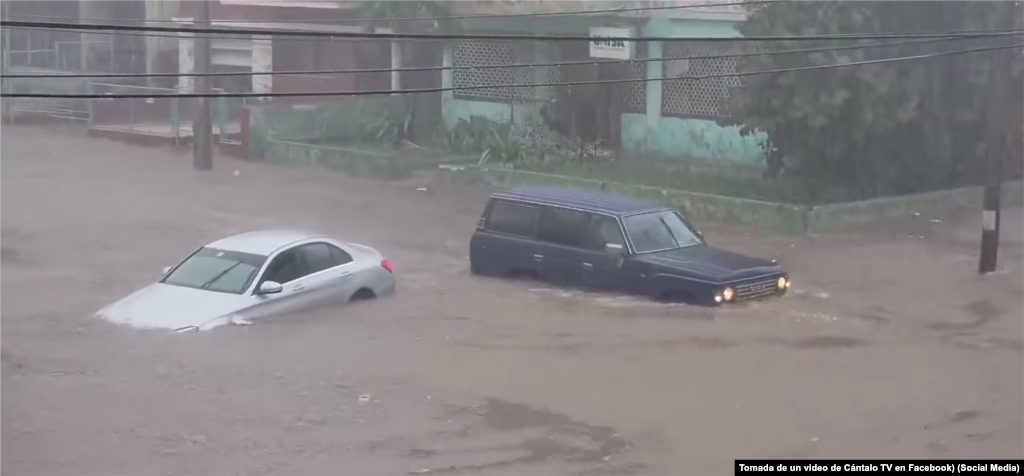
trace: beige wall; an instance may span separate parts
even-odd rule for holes
[[[153,26],[169,26],[164,20],[169,20],[176,16],[179,9],[179,0],[145,0],[146,20]],[[159,55],[161,51],[173,51],[177,49],[178,45],[178,40],[174,38],[158,37],[148,37],[146,41],[147,63],[147,72],[151,73],[155,71]]]

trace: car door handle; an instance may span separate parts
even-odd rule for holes
[[[533,258],[537,261],[539,261],[543,260],[544,256],[539,254],[533,254]]]
[[[348,277],[353,273],[349,272],[345,272],[338,275],[338,279],[343,279]]]
[[[590,263],[583,263],[583,267],[587,269],[589,269],[593,268],[593,265]]]
[[[300,286],[296,286],[293,288],[293,292],[303,291],[305,288],[305,286],[299,285]]]

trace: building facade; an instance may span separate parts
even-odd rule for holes
[[[723,58],[655,61],[659,59],[727,54],[731,47],[724,43],[670,42],[596,42],[561,41],[544,43],[461,41],[445,49],[445,66],[574,63],[569,65],[524,68],[465,70],[446,70],[442,81],[446,87],[494,87],[445,93],[443,101],[444,120],[450,126],[473,115],[515,123],[527,135],[548,127],[626,153],[757,163],[763,160],[763,137],[742,137],[736,127],[722,127],[716,123],[725,115],[724,104],[730,90],[740,84],[736,77],[673,81],[669,78],[735,73],[735,58]],[[585,15],[475,20],[466,24],[467,31],[606,37],[636,36],[679,37],[738,37],[737,26],[746,16],[741,7],[729,6],[624,12],[613,15]],[[507,84],[582,83],[577,85],[513,88]],[[666,5],[691,2],[625,2],[625,7]],[[587,8],[574,2],[554,2],[562,9]],[[609,8],[610,2],[591,2],[591,8]],[[579,63],[617,61],[622,63]]]
[[[326,70],[381,69],[398,68],[403,65],[402,57],[414,56],[400,42],[268,35],[225,35],[211,40],[213,71],[287,72],[308,71],[304,74],[283,74],[228,78],[218,78],[217,88],[239,92],[295,92],[388,91],[402,89],[403,78],[399,72],[317,73]],[[303,32],[369,32],[386,33],[392,31],[385,24],[360,21],[359,2],[319,1],[215,0],[211,3],[211,26]],[[194,71],[195,40],[187,34],[181,34],[178,47],[178,69],[181,73]],[[177,21],[191,25],[194,16],[194,2],[182,2]],[[194,87],[194,80],[182,76],[177,86],[179,90],[188,91]],[[319,101],[330,100],[322,97],[310,100]],[[415,57],[404,63],[416,63]]]

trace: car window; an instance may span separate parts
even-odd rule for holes
[[[590,224],[585,245],[589,248],[596,250],[603,250],[607,244],[617,244],[623,246],[625,242],[618,222],[614,217],[594,214]]]
[[[264,274],[262,281],[272,281],[283,284],[296,280],[308,274],[306,267],[298,248],[294,248],[278,254],[270,264]]]
[[[540,240],[568,246],[589,248],[587,237],[592,215],[586,212],[557,208],[547,208],[542,212],[538,232],[538,236]]]
[[[623,221],[627,232],[635,248],[638,253],[679,248],[703,243],[703,241],[691,227],[674,211],[668,210],[626,217]]]
[[[160,281],[165,284],[228,293],[241,294],[247,289],[266,260],[267,256],[203,247],[184,261]]]
[[[353,259],[350,254],[343,250],[333,245],[327,244],[327,245],[330,250],[335,265],[340,265],[349,263],[353,261]]]
[[[325,243],[310,243],[299,247],[298,249],[303,256],[307,269],[306,274],[312,274],[339,265],[335,260],[336,255],[331,253],[331,247]]]
[[[486,228],[498,232],[533,238],[537,219],[541,211],[536,207],[497,201],[492,202]]]

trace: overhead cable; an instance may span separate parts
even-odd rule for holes
[[[593,41],[591,36],[549,35],[450,34],[392,33],[305,31],[266,29],[175,27],[81,24],[42,22],[0,21],[0,26],[7,27],[48,28],[57,28],[86,31],[128,31],[182,33],[197,33],[237,35],[241,34],[263,36],[273,35],[307,37],[336,38],[355,38],[385,40],[434,39],[455,40],[538,41]],[[614,38],[618,40],[636,42],[678,42],[682,41],[701,42],[742,42],[852,40],[934,38],[956,37],[975,38],[1007,36],[1024,34],[1022,28],[1012,30],[976,30],[920,33],[842,34],[830,35],[720,37],[630,37]]]
[[[457,15],[433,16],[423,16],[372,18],[354,18],[350,19],[359,23],[402,23],[402,21],[436,21],[474,19],[492,19],[555,16],[565,16],[622,13],[636,13],[648,11],[682,10],[700,8],[708,8],[763,5],[775,3],[788,3],[796,0],[753,0],[740,2],[739,1],[698,4],[647,6],[637,7],[607,8],[588,10],[547,11],[515,13],[488,13]],[[309,19],[286,20],[290,23],[315,24],[336,24],[347,19],[307,18]],[[112,21],[108,18],[85,18],[62,16],[32,15],[17,15],[18,18],[53,19],[76,19],[81,20]],[[270,24],[281,23],[281,20],[267,19],[231,19],[232,23],[249,24]],[[179,21],[172,19],[146,19],[144,23],[179,23]],[[126,22],[136,20],[120,20]]]
[[[465,86],[394,90],[303,92],[249,93],[187,93],[165,94],[70,94],[22,93],[0,94],[0,97],[17,98],[109,99],[156,98],[205,98],[308,97],[338,97],[429,93],[489,89],[551,87],[642,82],[702,80],[727,77],[742,77],[758,75],[809,71],[898,62],[991,51],[1024,48],[1024,44],[986,47],[940,52],[935,53],[834,64],[721,74],[716,74],[671,78],[616,79],[549,83],[521,83],[502,85]]]
[[[224,77],[241,76],[298,75],[347,74],[370,73],[440,71],[449,70],[479,70],[569,66],[584,65],[623,64],[732,58],[840,51],[900,46],[911,44],[926,44],[964,39],[956,37],[916,40],[835,47],[825,47],[727,54],[701,55],[677,57],[645,58],[626,60],[589,60],[523,64],[496,65],[440,66],[396,68],[382,68],[318,70],[272,71],[236,71],[197,73],[79,73],[69,74],[40,73],[24,74],[0,74],[0,78],[13,79],[44,78],[112,78],[206,76]]]

